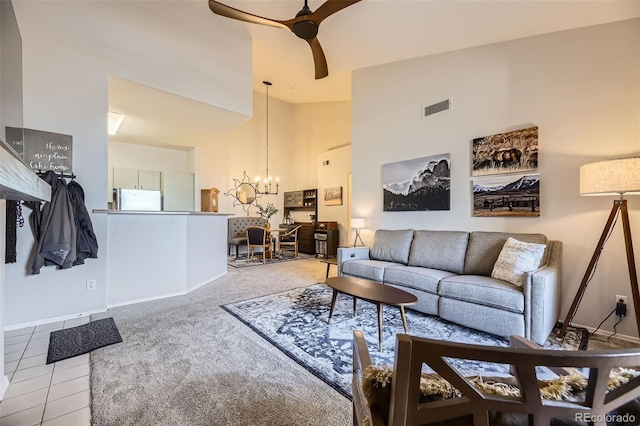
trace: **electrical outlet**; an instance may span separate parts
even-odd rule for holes
[[[624,304],[627,304],[627,296],[623,295],[616,295],[615,298],[614,306],[617,306],[617,303],[621,301],[619,300],[622,300]]]
[[[96,279],[91,279],[86,281],[86,289],[87,291],[91,290],[95,290],[96,286]]]

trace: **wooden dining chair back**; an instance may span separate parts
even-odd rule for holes
[[[271,241],[270,233],[266,228],[260,227],[246,227],[247,245],[247,262],[249,262],[252,256],[255,257],[255,249],[262,249],[262,262],[265,263],[267,254],[272,259]]]
[[[298,232],[302,225],[299,225],[287,232],[279,234],[279,248],[281,255],[285,249],[294,250],[294,257],[298,257]]]

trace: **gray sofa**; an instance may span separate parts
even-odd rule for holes
[[[562,245],[561,241],[551,241],[541,234],[415,230],[377,230],[371,247],[338,248],[338,276],[351,276],[369,279],[400,288],[417,296],[418,302],[409,308],[428,314],[437,315],[448,321],[501,336],[519,335],[539,344],[543,344],[557,322],[560,313]],[[493,267],[508,237],[524,242],[545,244],[546,248],[538,268],[526,275],[524,286],[520,287],[491,277]]]
[[[235,245],[236,258],[238,257],[239,251],[238,249],[239,245],[247,245],[246,230],[247,227],[252,226],[264,227],[266,220],[259,217],[230,217],[228,220],[228,254],[231,255],[231,246]]]

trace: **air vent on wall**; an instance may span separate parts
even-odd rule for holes
[[[422,118],[447,110],[451,109],[451,99],[447,99],[445,100],[428,106],[424,106],[423,109]]]

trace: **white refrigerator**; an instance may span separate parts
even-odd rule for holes
[[[116,188],[114,188],[114,208],[118,210],[131,210],[154,211],[162,211],[162,200],[161,191]]]

